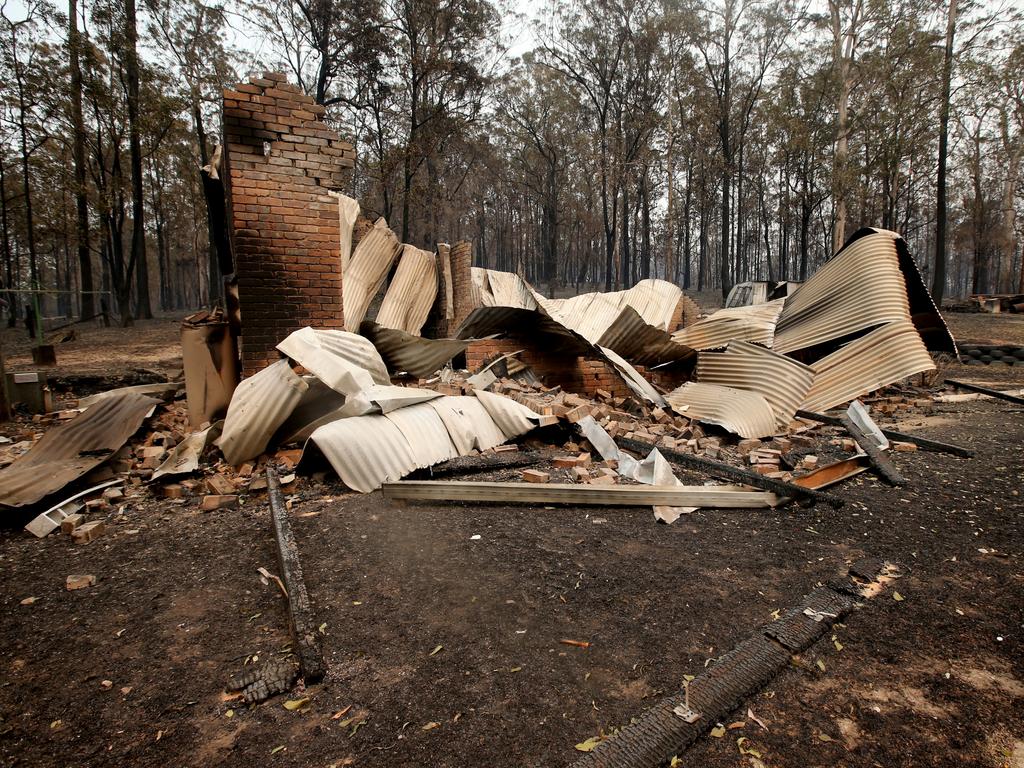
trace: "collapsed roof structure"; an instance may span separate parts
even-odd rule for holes
[[[230,287],[226,319],[206,313],[186,322],[185,376],[193,434],[182,440],[153,477],[195,469],[197,456],[214,440],[228,463],[239,466],[273,447],[297,442],[324,455],[350,489],[366,492],[423,467],[491,448],[567,414],[537,411],[537,402],[501,396],[488,365],[515,355],[541,389],[599,396],[619,410],[630,400],[673,422],[680,436],[695,422],[749,439],[786,435],[799,411],[824,411],[936,366],[931,352],[956,354],[956,346],[925,286],[904,240],[894,231],[859,229],[830,261],[785,297],[761,304],[723,309],[699,319],[697,306],[675,284],[650,278],[622,291],[586,293],[568,298],[547,297],[517,274],[472,266],[471,243],[439,244],[434,252],[402,242],[383,219],[362,218],[358,202],[341,193],[343,167],[352,165],[353,149],[322,123],[322,110],[281,76],[271,74],[225,92],[225,192],[232,254],[221,262]],[[53,495],[117,451],[141,422],[144,401],[127,393],[89,408],[61,429],[76,437],[62,449],[51,439],[0,472],[0,505],[25,507]],[[454,387],[448,365],[454,358],[475,374]],[[245,378],[229,393],[235,372],[232,345],[237,339]],[[105,408],[125,415],[113,433],[96,415]],[[65,455],[81,442],[88,454]],[[601,412],[604,427],[617,420]]]

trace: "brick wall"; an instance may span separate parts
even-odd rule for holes
[[[468,241],[461,241],[452,245],[450,255],[452,274],[454,317],[448,326],[452,336],[466,318],[473,310],[471,273],[472,263],[472,244]]]
[[[307,325],[326,328],[343,328],[338,205],[326,192],[345,187],[347,170],[353,166],[354,149],[323,124],[324,109],[278,73],[268,73],[223,92],[225,159],[225,182],[241,308],[243,372],[249,374],[280,357],[274,348],[288,333]]]

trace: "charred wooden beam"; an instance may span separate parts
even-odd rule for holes
[[[840,419],[842,425],[858,444],[868,457],[876,471],[889,483],[896,486],[902,485],[906,482],[893,463],[890,457],[881,450],[876,442],[862,431],[849,417],[844,415]]]
[[[836,496],[774,478],[769,478],[752,471],[703,457],[682,453],[643,441],[619,437],[615,440],[619,447],[637,453],[647,453],[656,447],[666,459],[678,465],[702,471],[712,476],[752,486],[773,492],[781,496],[826,503],[835,508],[843,506],[844,500]]]
[[[944,382],[957,388],[966,390],[1009,402],[1024,405],[1024,397],[1022,397],[966,382],[948,379]]]
[[[973,458],[975,452],[966,448],[892,430],[880,428],[882,433],[890,440],[912,443],[924,450],[935,452],[946,453],[966,458]],[[797,410],[796,415],[802,418],[836,426],[842,426],[842,422],[839,417],[803,410]]]
[[[290,626],[293,640],[299,660],[300,670],[307,684],[319,682],[326,675],[318,632],[303,577],[296,543],[292,532],[279,478],[273,467],[268,465],[266,469],[267,487],[279,564],[287,595]]]

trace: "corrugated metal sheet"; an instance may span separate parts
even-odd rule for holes
[[[576,356],[594,355],[594,347],[585,339],[543,313],[533,310],[501,306],[484,306],[475,308],[463,322],[455,336],[460,339],[477,339],[497,334],[508,334],[536,339],[536,343],[544,345],[547,350],[558,353]]]
[[[338,198],[339,207],[339,239],[341,268],[343,277],[348,268],[351,257],[353,229],[360,210],[358,201],[339,192],[329,190],[328,195]]]
[[[33,504],[62,489],[108,459],[137,431],[146,417],[160,401],[134,392],[129,392],[102,399],[74,418],[48,431],[29,451],[0,472],[0,505],[11,508]]]
[[[540,298],[537,302],[547,314],[557,321],[581,335],[592,344],[596,342],[621,313],[621,306],[613,294],[589,293],[570,298],[557,300]]]
[[[667,332],[682,293],[679,287],[667,281],[655,279],[645,279],[626,290],[615,292],[594,292],[563,299],[549,299],[539,303],[554,317],[595,344],[627,306],[633,308],[646,324]]]
[[[414,469],[417,463],[408,441],[395,423],[384,416],[371,415],[338,420],[319,427],[312,434],[309,439],[325,456],[347,487],[359,492],[368,493],[380,487],[383,483],[398,480]]]
[[[302,376],[308,388],[303,392],[299,401],[285,421],[278,427],[271,441],[274,445],[305,440],[311,432],[311,428],[347,415],[363,415],[359,413],[340,413],[346,404],[346,397],[328,386],[313,376]]]
[[[444,423],[434,408],[427,404],[420,404],[399,409],[387,414],[386,418],[396,425],[409,443],[418,468],[422,468],[455,458],[459,455]]]
[[[910,310],[906,283],[900,267],[893,232],[873,232],[851,242],[788,297],[776,328],[774,348],[783,353],[809,348],[826,342],[844,338],[884,324],[910,318]]]
[[[450,396],[434,400],[429,403],[444,423],[453,442],[460,455],[467,455],[473,450],[486,450],[503,443],[508,439],[490,416],[479,399],[472,396]]]
[[[534,298],[533,291],[521,277],[513,273],[476,267],[472,267],[471,273],[473,290],[474,306],[492,307],[496,306],[523,309],[536,310],[538,305]]]
[[[356,491],[371,492],[386,482],[395,481],[417,468],[426,467],[457,455],[465,455],[475,448],[488,448],[533,428],[534,424],[524,413],[533,413],[514,401],[489,393],[477,393],[486,395],[472,405],[470,397],[444,397],[424,404],[407,407],[384,416],[372,415],[341,419],[319,427],[309,439],[326,457],[346,485]],[[509,431],[502,431],[498,423],[504,423]]]
[[[673,341],[670,333],[645,322],[633,307],[628,306],[623,308],[618,317],[606,330],[598,341],[598,345],[612,350],[631,363],[650,367],[663,364],[686,362],[695,363],[697,354],[695,350]]]
[[[752,342],[772,348],[776,325],[785,303],[785,299],[780,299],[759,305],[721,309],[708,317],[672,334],[672,341],[699,350],[723,348],[732,340]]]
[[[347,395],[356,394],[369,388],[374,384],[390,384],[390,379],[385,364],[371,341],[360,335],[344,331],[320,329],[307,327],[292,333],[277,346],[278,350],[297,362],[334,390]]]
[[[420,388],[391,385],[375,385],[364,393],[369,400],[377,405],[384,414],[441,397],[441,394],[434,390]]]
[[[265,449],[271,437],[292,412],[308,388],[307,383],[293,372],[286,360],[280,360],[241,382],[235,390],[228,408],[221,437],[216,442],[229,464],[237,465],[259,456]]]
[[[406,244],[396,271],[377,314],[376,321],[381,326],[401,330],[414,335],[419,335],[437,295],[437,268],[434,254]]]
[[[355,332],[364,318],[370,302],[380,289],[392,264],[402,247],[396,235],[379,221],[358,243],[343,279],[343,306],[345,330]]]
[[[691,382],[683,385],[666,396],[667,401],[677,413],[708,423],[718,425],[745,438],[761,438],[776,434],[776,421],[773,409],[763,396],[755,393],[718,385]]]
[[[933,369],[935,365],[918,332],[908,319],[882,326],[851,342],[811,365],[815,374],[812,386],[800,407],[805,410],[820,412],[849,401],[911,375]]]
[[[360,333],[372,342],[392,373],[406,372],[419,378],[429,377],[456,355],[464,351],[472,340],[444,339],[429,339],[412,335],[403,331],[381,327],[372,321],[364,321],[360,327]]]
[[[699,383],[714,384],[761,394],[772,408],[778,428],[785,429],[806,397],[814,379],[814,371],[808,366],[755,344],[733,341],[724,352],[703,352],[699,355],[695,378]]]
[[[515,401],[500,395],[482,390],[474,390],[475,395],[496,425],[508,438],[526,433],[535,427],[539,416],[529,408]]]
[[[896,233],[881,229],[875,230],[867,229],[868,232],[884,233],[894,238],[897,254],[907,289],[911,315],[911,319],[922,338],[927,349],[957,354],[956,343],[925,284],[916,261],[910,253],[906,241]],[[849,238],[851,242],[860,235],[859,231]]]
[[[185,386],[185,381],[176,381],[137,385],[119,388],[97,393],[78,400],[78,408],[83,410],[100,401],[108,398],[130,393],[155,396],[163,396],[175,392]]]
[[[641,398],[660,407],[664,407],[666,403],[662,395],[625,360],[612,350],[598,346],[596,348],[617,371],[632,391]]]

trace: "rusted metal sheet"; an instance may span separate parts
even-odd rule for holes
[[[774,435],[777,431],[777,423],[774,411],[766,398],[759,394],[719,385],[690,382],[683,385],[666,396],[668,403],[677,413],[707,423],[718,425],[745,438],[760,438]]]
[[[321,329],[307,327],[292,333],[277,345],[277,349],[299,364],[333,389],[343,394],[353,395],[366,390],[375,384],[389,384],[390,380],[385,364],[371,341],[360,335],[344,331]]]
[[[904,318],[871,331],[812,364],[814,380],[800,409],[807,411],[822,411],[847,402],[906,377],[936,368],[919,334],[909,319]]]
[[[137,393],[130,392],[100,400],[74,418],[48,431],[29,451],[0,472],[0,507],[18,508],[33,504],[59,491],[111,457],[139,428],[146,417],[160,401]]]
[[[360,327],[360,333],[371,341],[393,374],[404,372],[419,378],[426,378],[442,367],[456,355],[464,351],[473,340],[445,339],[429,339],[394,329],[385,328],[372,321],[364,321]]]
[[[434,302],[437,292],[437,272],[434,254],[406,244],[396,271],[377,314],[376,321],[381,326],[400,330],[418,336]]]
[[[689,363],[691,367],[696,361],[697,352],[689,347],[674,342],[668,332],[646,322],[631,305],[622,309],[619,315],[605,331],[597,342],[599,346],[611,349],[622,357],[634,364],[651,367],[671,363]]]
[[[308,384],[293,372],[286,360],[280,360],[241,382],[236,388],[227,412],[221,436],[216,442],[228,463],[236,465],[259,456],[265,449],[271,437],[290,415],[308,388]]]
[[[700,352],[695,377],[699,383],[714,384],[761,394],[767,400],[775,416],[777,428],[785,430],[813,384],[814,372],[809,366],[755,344],[732,341],[724,352]]]
[[[763,304],[723,309],[672,334],[672,341],[699,350],[707,350],[723,348],[731,341],[745,341],[760,344],[766,347],[772,347],[777,322],[784,306],[785,298]]]
[[[403,248],[397,237],[381,219],[371,230],[361,239],[356,247],[343,280],[343,306],[345,330],[355,332],[364,318],[372,298],[378,293],[393,262]]]
[[[865,455],[857,456],[820,467],[802,476],[793,479],[793,484],[803,487],[816,490],[828,487],[868,470],[871,464]]]

